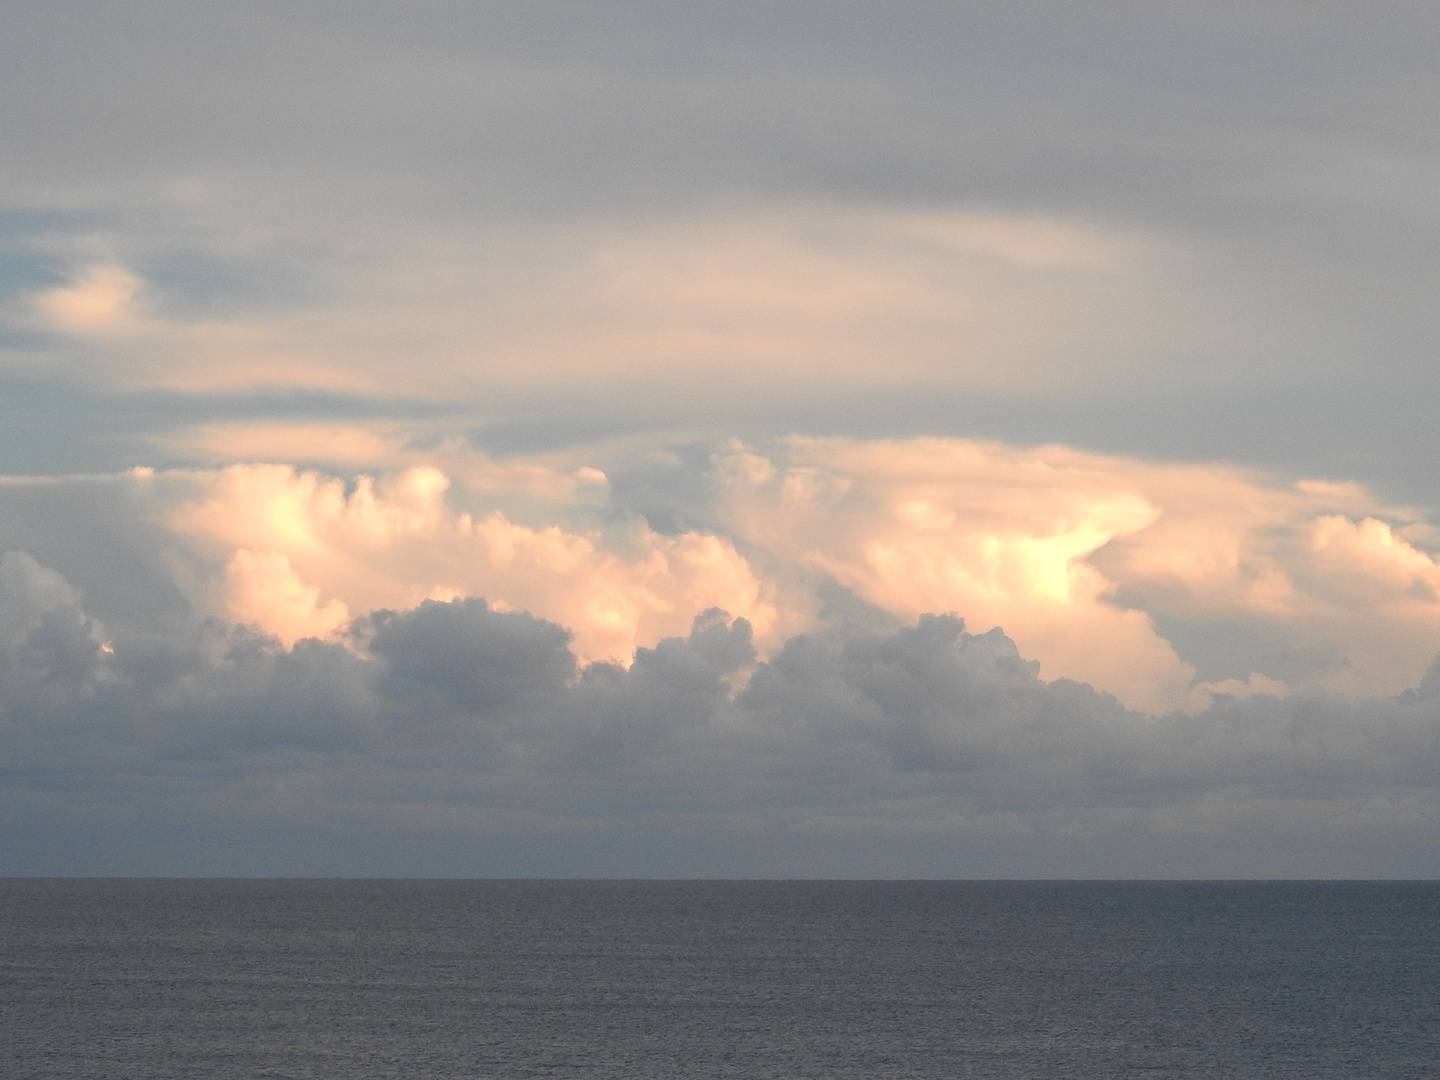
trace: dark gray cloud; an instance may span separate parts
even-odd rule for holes
[[[1042,681],[999,629],[973,636],[955,616],[930,616],[899,630],[844,629],[795,638],[757,666],[748,624],[717,611],[700,616],[690,636],[640,651],[629,670],[602,664],[578,669],[562,629],[523,613],[497,612],[475,599],[376,613],[354,624],[351,646],[307,640],[288,650],[245,631],[198,623],[179,634],[125,633],[106,641],[63,578],[19,552],[0,561],[0,815],[7,840],[0,867],[6,873],[174,872],[843,874],[1365,874],[1429,874],[1440,826],[1440,685],[1434,677],[1394,699],[1352,700],[1319,694],[1219,702],[1203,714],[1146,719],[1081,683]]]

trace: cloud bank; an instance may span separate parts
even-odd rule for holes
[[[0,484],[0,714],[8,872],[709,874],[1420,875],[1434,873],[1440,721],[1430,656],[1440,649],[1440,602],[1429,525],[1349,484],[1280,482],[1225,466],[1156,464],[1050,447],[1029,449],[960,440],[863,441],[796,437],[761,445],[601,447],[583,459],[494,460],[458,444],[424,452],[381,434],[336,445],[395,455],[393,471],[345,476],[269,463]]]
[[[768,661],[758,661],[749,624],[714,610],[700,614],[689,634],[638,651],[630,667],[577,663],[564,628],[524,613],[495,611],[481,600],[427,601],[408,611],[377,611],[349,624],[345,642],[300,641],[292,647],[209,622],[172,635],[105,635],[58,575],[14,551],[0,559],[3,813],[6,873],[167,872],[337,872],[742,874],[1152,873],[1430,873],[1439,818],[1440,700],[1432,678],[1398,697],[1358,701],[1322,693],[1218,701],[1201,714],[1145,718],[1079,682],[1045,682],[999,630],[972,635],[955,616],[927,616],[893,631],[833,630],[790,638]]]
[[[259,435],[242,425],[198,431],[189,438],[225,449],[256,442],[334,450],[335,464],[310,468],[258,463],[92,477],[16,480],[0,485],[0,542],[53,565],[87,595],[106,625],[133,625],[158,604],[254,629],[287,645],[306,637],[332,638],[370,610],[412,608],[423,600],[482,597],[498,610],[524,611],[566,627],[579,660],[628,663],[635,650],[686,633],[696,614],[715,607],[746,619],[765,658],[794,636],[860,617],[908,623],[925,613],[959,612],[977,630],[1001,626],[1046,678],[1084,681],[1145,713],[1204,708],[1211,694],[1319,688],[1350,695],[1391,695],[1417,684],[1440,645],[1440,574],[1433,528],[1413,510],[1385,504],[1357,485],[1315,481],[1285,482],[1229,466],[1163,464],[1052,447],[1024,448],[958,439],[858,440],[792,437],[753,445],[632,440],[575,454],[498,460],[453,440],[427,450],[389,429],[272,426]],[[86,536],[110,536],[102,558],[80,541]],[[357,454],[377,470],[356,473]]]
[[[0,53],[0,555],[3,865],[37,871],[676,873],[1433,873],[1427,669],[1440,646],[1440,545],[1433,508],[1437,260],[1433,123],[1440,10],[1413,4],[931,4],[455,3],[451,0],[298,5],[50,0],[9,6]]]

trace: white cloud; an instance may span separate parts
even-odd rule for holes
[[[717,518],[729,534],[787,567],[826,573],[872,604],[908,619],[927,611],[957,611],[977,626],[1001,625],[1040,666],[1045,678],[1071,677],[1114,693],[1133,707],[1160,712],[1186,702],[1195,672],[1156,631],[1153,617],[1236,623],[1275,633],[1298,649],[1324,646],[1338,658],[1319,683],[1340,693],[1394,693],[1415,683],[1440,645],[1440,567],[1433,556],[1396,532],[1416,523],[1412,512],[1381,504],[1355,485],[1279,483],[1229,466],[1150,463],[1053,447],[1027,449],[956,439],[872,441],[791,438],[764,454],[740,447],[717,458]]]
[[[498,510],[477,514],[456,510],[446,496],[450,478],[430,467],[411,468],[376,481],[362,475],[349,490],[345,481],[278,465],[239,465],[191,479],[200,491],[166,510],[169,526],[180,545],[210,566],[225,566],[224,597],[216,613],[242,623],[251,622],[286,641],[341,625],[345,612],[412,606],[428,597],[481,596],[507,608],[530,611],[570,627],[583,658],[627,661],[637,647],[683,630],[698,612],[718,605],[747,615],[768,635],[776,632],[779,616],[770,593],[726,539],[692,532],[666,537],[632,519],[604,532],[520,524]],[[535,479],[531,470],[515,470],[522,486]]]
[[[697,613],[716,606],[749,619],[764,656],[789,637],[832,621],[836,585],[897,620],[953,610],[979,630],[1000,625],[1047,678],[1076,678],[1147,712],[1203,707],[1214,696],[1319,686],[1338,693],[1390,695],[1416,683],[1440,645],[1440,577],[1426,524],[1404,508],[1386,506],[1355,485],[1281,482],[1221,465],[1170,465],[1049,447],[1030,449],[954,439],[866,441],[804,438],[717,450],[710,458],[641,441],[554,456],[497,460],[445,439],[411,439],[394,426],[219,426],[183,436],[214,451],[336,447],[333,457],[365,460],[374,472],[332,474],[281,464],[238,464],[211,470],[163,471],[84,482],[31,480],[1,492],[13,539],[41,555],[67,553],[66,571],[89,593],[107,597],[125,578],[87,570],[122,558],[151,566],[149,594],[179,593],[198,610],[293,641],[338,633],[350,618],[378,608],[410,608],[424,599],[475,596],[567,626],[581,658],[627,661],[635,649],[683,632]],[[1197,677],[1198,649],[1246,637],[1266,644],[1248,657],[1239,644]],[[118,537],[108,555],[75,540],[101,529]],[[1317,658],[1311,666],[1279,663],[1271,653]],[[84,483],[110,494],[84,502]],[[108,603],[107,625],[126,614]],[[639,497],[654,527],[627,500]],[[635,488],[632,469],[650,478]],[[1166,639],[1177,624],[1188,636]]]
[[[305,637],[324,638],[332,636],[351,620],[346,603],[332,597],[321,604],[319,587],[305,583],[292,567],[287,556],[277,551],[238,548],[224,567],[224,613],[232,622],[260,627],[288,645]]]

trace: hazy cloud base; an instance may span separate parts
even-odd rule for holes
[[[577,665],[562,627],[472,599],[373,613],[352,623],[347,643],[302,640],[289,650],[251,633],[200,622],[175,632],[102,635],[64,579],[21,552],[0,560],[3,873],[144,873],[534,875],[1433,876],[1440,829],[1440,687],[1431,679],[1395,698],[1354,700],[1320,693],[1218,702],[1200,715],[1146,719],[1078,682],[1043,682],[1001,631],[970,635],[956,617],[930,616],[891,632],[847,627],[792,638],[768,661],[757,664],[748,623],[704,612],[690,634],[638,652],[633,666]]]

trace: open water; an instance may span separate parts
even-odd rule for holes
[[[1440,885],[1429,883],[1175,883],[148,881],[0,881],[0,1075],[31,1080],[486,1078],[1128,1078],[1412,1078],[1440,1076]]]

